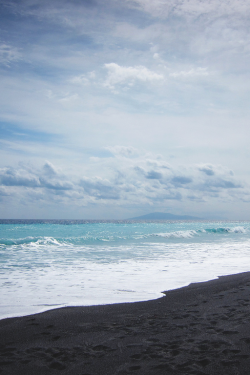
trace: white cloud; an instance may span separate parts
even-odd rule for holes
[[[102,177],[97,177],[91,178],[85,177],[81,179],[80,184],[84,189],[84,193],[98,200],[108,200],[119,199],[120,197],[119,187],[112,183],[109,180],[105,179],[100,178]]]
[[[148,69],[144,66],[139,66],[129,67],[121,66],[115,63],[104,64],[108,71],[108,75],[105,81],[104,85],[109,88],[114,88],[115,85],[120,84],[126,84],[132,86],[136,81],[149,82],[160,81],[164,79],[164,76]]]
[[[22,186],[36,188],[41,186],[39,179],[37,176],[31,173],[24,169],[6,168],[1,168],[0,171],[0,182],[1,186],[18,186],[18,187]]]
[[[70,83],[79,84],[87,84],[89,83],[89,79],[83,74],[82,75],[76,76],[70,79],[69,81]]]
[[[90,81],[96,78],[96,74],[95,71],[92,71],[86,74],[82,74],[77,76],[72,77],[69,81],[70,83],[77,84],[85,85],[89,84]]]
[[[54,166],[51,162],[48,161],[44,164],[43,169],[45,174],[49,176],[56,176],[57,174],[56,168]]]
[[[60,102],[72,102],[76,101],[79,97],[78,94],[75,94],[65,93],[63,97],[57,100]]]
[[[105,147],[105,149],[106,149],[112,153],[112,154],[116,156],[120,156],[128,158],[138,156],[139,154],[139,150],[138,150],[133,147],[120,146],[116,145],[118,146],[109,147]]]
[[[206,175],[211,176],[215,175],[216,171],[215,173],[214,166],[210,164],[203,164],[205,165],[200,165],[198,168],[198,169],[206,174]]]
[[[232,172],[225,167],[209,164],[174,167],[162,160],[152,158],[148,159],[146,154],[136,154],[137,150],[129,147],[117,146],[113,148],[114,154],[113,158],[108,157],[100,160],[99,175],[82,175],[80,171],[70,176],[58,170],[48,161],[40,169],[23,165],[17,168],[1,168],[0,173],[0,179],[1,199],[7,202],[15,198],[18,204],[25,199],[31,201],[33,196],[35,202],[39,194],[39,200],[53,204],[61,200],[63,205],[86,205],[100,202],[108,207],[111,202],[125,208],[129,202],[139,208],[146,204],[153,206],[164,205],[169,201],[179,201],[187,205],[190,201],[205,202],[215,199],[215,206],[223,202],[246,200],[250,198],[250,191],[247,185],[242,183],[232,176]],[[98,160],[90,161],[90,166],[99,162]],[[5,192],[7,188],[9,195]]]
[[[54,92],[51,90],[46,90],[45,92],[45,96],[49,99],[53,101],[58,101],[58,103],[71,102],[72,102],[76,101],[79,97],[80,96],[76,93],[72,93],[63,91],[63,90],[55,92]]]
[[[20,60],[22,55],[21,56],[20,49],[19,49],[3,43],[4,44],[0,44],[0,64],[2,64],[8,67],[10,67],[11,63],[16,61]]]
[[[207,70],[207,68],[203,68],[199,67],[197,68],[193,68],[189,70],[184,71],[184,70],[178,72],[174,72],[169,74],[170,77],[179,78],[189,78],[203,76],[208,76],[209,74]]]
[[[226,178],[229,176],[233,176],[235,174],[230,169],[225,167],[221,165],[214,165],[206,163],[202,164],[200,164],[197,166],[198,170],[204,173],[208,176],[218,176]]]
[[[65,179],[64,175],[59,175],[56,171],[55,167],[49,162],[46,162],[43,167],[42,170],[38,170],[29,166],[22,165],[24,166],[17,168],[0,168],[0,186],[19,187],[17,188],[23,187],[35,189],[40,188],[46,189],[59,190],[71,190],[73,186],[72,183],[66,180]]]
[[[250,13],[249,1],[241,0],[230,0],[222,2],[217,0],[210,0],[206,1],[200,0],[153,0],[155,1],[147,0],[127,0],[127,3],[131,6],[138,6],[145,11],[155,16],[163,18],[172,15],[198,17],[198,16],[208,14],[213,14],[215,18],[224,15],[230,15],[241,14],[245,16]]]

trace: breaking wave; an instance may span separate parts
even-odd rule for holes
[[[185,239],[196,237],[194,236],[199,236],[203,234],[214,234],[235,233],[239,233],[243,234],[247,232],[245,228],[240,226],[232,228],[212,228],[195,230],[191,230],[179,231],[155,234],[155,236],[166,238],[187,238]]]
[[[22,238],[12,239],[8,239],[0,238],[0,246],[27,246],[31,247],[52,246],[56,246],[56,247],[73,245],[76,246],[88,245],[96,243],[123,243],[127,241],[139,241],[157,237],[168,239],[192,239],[190,238],[212,235],[239,234],[246,234],[248,230],[241,226],[234,227],[223,227],[186,230],[180,230],[171,232],[153,233],[133,233],[135,232],[110,235],[110,233],[104,232],[97,236],[93,233],[89,233],[82,236],[72,237],[57,238],[46,236],[40,236],[34,237],[30,236]]]
[[[60,244],[55,238],[49,237],[25,237],[27,238],[11,239],[0,239],[0,244],[3,245],[25,245],[29,244],[40,245],[60,245]]]

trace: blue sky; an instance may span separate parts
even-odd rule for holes
[[[104,3],[98,0],[72,1],[2,0],[0,4],[0,70],[1,80],[0,141],[1,145],[0,172],[1,218],[27,218],[120,219],[156,211],[195,215],[207,218],[249,219],[250,199],[249,114],[250,0],[207,1],[193,0],[109,0]]]

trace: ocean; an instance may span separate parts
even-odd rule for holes
[[[0,319],[10,317],[27,315],[65,306],[94,305],[124,302],[143,301],[162,297],[162,292],[184,286],[194,282],[206,281],[220,276],[249,271],[250,267],[250,222],[196,221],[157,222],[110,221],[30,220],[0,220],[0,284],[1,296]]]

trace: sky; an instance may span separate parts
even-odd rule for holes
[[[125,219],[153,212],[168,212],[179,215],[190,215],[209,219],[250,220],[250,0],[91,0],[0,0],[0,218],[47,219]]]

